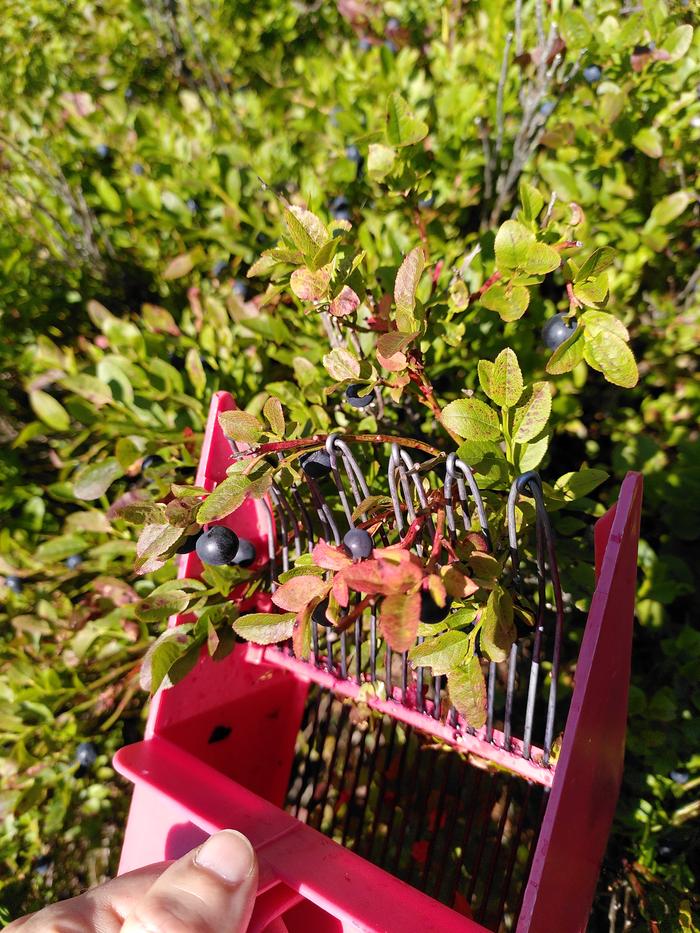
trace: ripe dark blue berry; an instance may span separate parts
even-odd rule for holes
[[[331,465],[330,456],[324,448],[304,455],[299,460],[300,466],[304,473],[308,476],[315,479],[319,479],[323,478],[329,474],[331,470]]]
[[[236,556],[239,544],[238,536],[230,529],[221,525],[217,525],[202,534],[196,544],[196,552],[202,563],[217,566],[230,564]]]
[[[244,280],[236,279],[234,282],[232,287],[234,292],[244,301],[248,301],[252,297],[253,293],[248,283]]]
[[[98,144],[95,148],[96,152],[100,158],[105,158],[109,153],[109,148],[104,144]]]
[[[592,65],[587,67],[583,71],[583,77],[589,84],[593,84],[599,82],[602,76],[602,69],[597,65]]]
[[[451,596],[446,597],[445,604],[442,608],[437,604],[428,590],[421,590],[421,605],[420,618],[422,623],[429,624],[436,624],[443,621],[449,613],[452,600]]]
[[[215,264],[212,270],[212,274],[216,277],[220,277],[223,272],[225,272],[228,266],[228,262],[224,260],[218,260]]]
[[[329,206],[329,212],[334,219],[341,220],[350,220],[350,205],[347,199],[341,195],[332,200]]]
[[[419,200],[418,203],[419,208],[428,209],[433,207],[435,203],[435,195],[431,193],[428,197]]]
[[[676,783],[681,785],[685,784],[689,780],[689,776],[688,772],[680,771],[671,771],[669,777]]]
[[[254,546],[248,539],[240,538],[238,544],[238,549],[236,554],[231,563],[236,566],[247,567],[253,563],[257,555]]]
[[[196,199],[191,198],[186,201],[186,206],[190,213],[195,214],[198,212],[198,205]]]
[[[97,758],[97,751],[94,745],[90,742],[81,742],[76,749],[75,761],[82,767],[87,768],[94,764]]]
[[[346,148],[345,153],[347,159],[359,166],[363,162],[363,158],[357,146],[351,145]]]
[[[332,623],[326,618],[326,612],[329,605],[329,599],[325,599],[317,605],[312,612],[311,617],[314,622],[324,627],[331,627]]]
[[[346,533],[343,539],[343,544],[349,556],[356,560],[364,560],[371,556],[373,549],[373,542],[371,536],[366,530],[358,528],[353,528]]]
[[[360,51],[369,51],[372,47],[372,43],[367,37],[361,37],[358,42],[358,47]]]
[[[148,455],[143,459],[142,464],[142,472],[152,468],[164,463],[163,458],[158,455]]]
[[[195,551],[198,541],[204,533],[202,529],[194,534],[187,537],[179,546],[176,551],[177,554],[187,554]]]
[[[139,163],[136,163],[132,166],[132,170],[135,175],[140,176],[144,175],[144,169],[143,165]]]
[[[542,116],[547,117],[552,113],[555,107],[555,102],[550,100],[545,100],[540,106],[539,111]]]
[[[52,863],[50,856],[46,855],[41,855],[36,861],[34,865],[34,872],[41,877],[45,876],[48,872]]]
[[[542,332],[542,338],[546,346],[551,350],[555,350],[574,333],[578,325],[575,320],[572,325],[568,323],[565,314],[559,313],[548,319],[545,323]]]
[[[83,562],[82,556],[78,554],[75,554],[68,557],[65,562],[68,569],[73,570],[78,568]]]
[[[358,408],[364,408],[371,404],[375,397],[372,389],[362,384],[353,384],[348,386],[345,392],[346,401],[353,407]]]
[[[23,589],[23,585],[22,580],[18,577],[14,575],[9,575],[11,576],[6,577],[5,585],[13,592],[17,594],[21,593]]]

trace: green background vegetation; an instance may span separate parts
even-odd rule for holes
[[[641,378],[632,390],[613,387],[583,362],[555,381],[552,440],[542,470],[550,477],[583,467],[607,469],[611,479],[596,493],[598,511],[613,498],[627,469],[642,470],[646,483],[625,781],[591,924],[594,930],[696,930],[700,826],[700,637],[695,609],[700,524],[700,389],[695,352],[700,334],[698,154],[700,139],[700,50],[695,3],[554,2],[539,27],[537,2],[523,3],[520,36],[511,2],[296,3],[291,0],[147,0],[141,3],[29,0],[0,16],[0,701],[1,780],[0,899],[9,917],[77,891],[114,871],[129,794],[109,765],[113,750],[141,734],[145,696],[138,684],[138,663],[163,623],[139,611],[139,601],[173,573],[172,565],[144,578],[133,575],[135,531],[109,511],[111,502],[128,489],[192,480],[209,396],[224,387],[255,413],[273,392],[294,420],[347,426],[349,415],[326,402],[318,321],[287,300],[271,311],[243,291],[246,271],[282,231],[279,205],[259,180],[328,220],[332,199],[344,196],[357,241],[388,292],[401,259],[422,240],[447,283],[477,244],[482,251],[464,273],[470,290],[477,289],[492,266],[494,232],[516,206],[519,177],[557,195],[557,212],[575,214],[575,236],[588,248],[614,246],[609,308],[628,327]],[[534,295],[524,317],[507,324],[478,304],[436,336],[430,359],[432,380],[443,397],[477,385],[476,361],[513,346],[529,379],[542,378],[548,355],[539,339],[544,319],[569,307],[563,281],[555,275]],[[388,179],[375,164],[358,170],[352,146],[367,160],[370,145],[383,140],[387,96],[398,90],[430,131],[401,179]],[[104,494],[86,504],[74,483],[96,462]],[[536,59],[553,19],[558,25],[560,58],[539,70]],[[74,750],[87,739],[100,751],[92,769],[79,769]],[[143,476],[140,459],[156,452],[166,463]],[[12,573],[24,579],[19,595],[1,583]],[[586,539],[587,525],[572,519],[568,534]],[[602,69],[600,80],[588,81],[582,71],[593,63]],[[71,571],[63,561],[77,552],[84,563]],[[425,412],[416,412],[416,431],[425,426]],[[266,284],[251,278],[253,296]]]

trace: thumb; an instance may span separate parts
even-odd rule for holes
[[[247,928],[254,904],[258,872],[255,854],[250,842],[241,834],[233,830],[225,830],[211,836],[202,846],[170,865],[155,882],[124,923],[121,933],[243,933]]]

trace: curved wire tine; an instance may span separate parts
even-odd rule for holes
[[[295,513],[284,491],[277,485],[273,484],[277,495],[283,508],[291,522],[291,526],[294,539],[295,551],[295,557],[301,556],[302,548],[302,544],[299,526],[300,522],[299,518]]]
[[[307,480],[312,499],[320,522],[328,538],[332,536],[336,546],[340,546],[341,540],[339,532],[331,511],[315,479],[308,477]]]
[[[421,480],[419,473],[416,471],[414,462],[406,450],[400,449],[400,455],[413,481],[421,508],[427,511],[429,507],[426,495]],[[435,529],[432,519],[428,513],[427,519],[425,524],[429,533],[431,541],[435,533]]]
[[[346,470],[355,501],[356,506],[360,505],[362,501],[370,497],[371,493],[363,473],[347,443],[339,437],[335,441],[336,446],[340,451],[344,461]],[[383,544],[387,546],[390,542],[383,526],[380,526],[378,531]],[[361,513],[362,520],[365,521],[367,517],[365,513]]]
[[[404,516],[402,511],[396,476],[398,472],[410,521],[415,517],[415,513],[412,514],[412,503],[410,497],[410,491],[405,477],[401,471],[402,464],[398,444],[393,442],[389,459],[388,474],[388,482],[399,536],[402,537],[405,526]]]
[[[353,517],[353,511],[351,507],[339,472],[336,451],[336,445],[338,438],[338,434],[332,433],[328,437],[325,443],[325,448],[329,456],[331,468],[331,472],[341,503],[344,512],[350,528],[355,528],[355,523]],[[345,461],[343,457],[344,466]]]
[[[267,498],[263,498],[267,523],[267,541],[270,581],[270,588],[273,593],[277,587],[276,554],[276,549],[275,545],[276,537],[276,529],[273,510]]]
[[[492,549],[492,544],[488,521],[481,493],[472,470],[463,460],[455,459],[455,466],[463,475],[470,489],[476,509],[480,527],[490,550]]]
[[[543,764],[548,765],[552,747],[564,613],[561,586],[552,527],[545,507],[541,480],[537,472],[531,471],[517,478],[514,482],[509,495],[507,510],[508,514],[509,544],[515,581],[517,586],[521,584],[515,524],[515,507],[518,495],[527,488],[535,501],[536,513],[537,560],[538,574],[538,615],[532,666],[539,668],[541,641],[543,634],[546,591],[545,566],[545,553],[554,594],[556,614],[550,685],[545,731]],[[528,696],[528,714],[530,705],[530,696]]]
[[[307,547],[308,551],[312,551],[315,541],[315,535],[313,527],[313,523],[299,490],[296,485],[292,485],[290,490],[296,506],[299,511],[307,538]]]

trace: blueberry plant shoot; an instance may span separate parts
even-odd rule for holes
[[[185,678],[203,654],[222,660],[237,642],[290,643],[299,657],[309,657],[316,625],[332,640],[357,618],[376,617],[379,646],[408,652],[412,671],[446,678],[450,698],[475,728],[483,717],[484,667],[533,629],[533,604],[511,581],[506,496],[515,476],[538,470],[563,574],[565,656],[576,657],[593,588],[593,524],[613,502],[626,471],[642,470],[645,484],[627,756],[621,801],[591,923],[593,933],[698,930],[698,689],[700,650],[694,598],[700,564],[700,395],[695,351],[700,341],[698,150],[700,143],[700,49],[693,2],[461,2],[215,3],[45,3],[27,0],[0,17],[0,499],[0,692],[2,719],[0,922],[80,891],[115,872],[128,799],[109,762],[117,747],[141,738],[148,693]],[[272,593],[268,549],[238,524],[237,507],[296,490],[320,490],[340,517],[331,434],[357,454],[370,492],[360,511],[291,564]],[[490,535],[474,520],[453,546],[437,487],[451,453],[471,467],[483,497]],[[227,389],[238,405],[220,423],[232,446],[228,474],[212,492],[195,484],[210,398]],[[398,533],[386,474],[393,439],[419,464],[428,508]],[[535,549],[533,501],[524,495],[515,516],[525,566]],[[563,663],[560,696],[569,697],[576,669]]]

